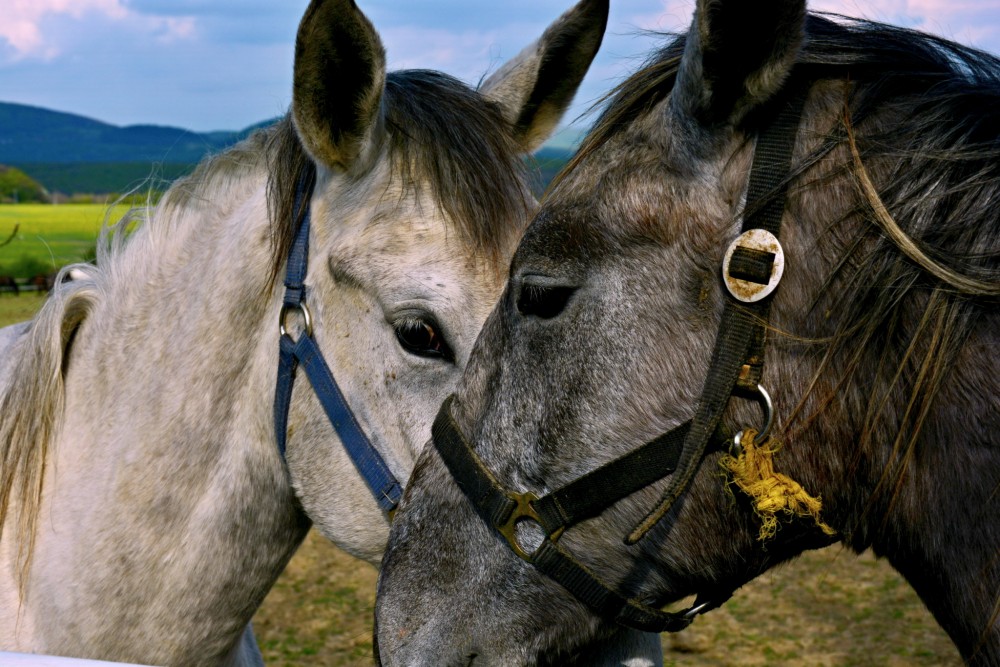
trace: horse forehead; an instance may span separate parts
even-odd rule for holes
[[[707,250],[714,248],[717,238],[723,236],[740,214],[752,152],[752,144],[735,139],[730,150],[722,151],[709,159],[694,160],[682,150],[673,147],[668,134],[655,135],[644,128],[642,132],[624,132],[596,150],[567,176],[548,198],[533,226],[535,233],[550,235],[557,229],[568,238],[599,238],[612,246],[640,238],[667,245],[683,243]]]
[[[738,215],[745,178],[722,178],[719,174],[695,173],[680,174],[664,168],[620,168],[612,163],[602,165],[603,175],[597,182],[586,176],[577,183],[571,183],[564,196],[556,195],[546,204],[525,236],[524,251],[543,252],[554,249],[568,255],[577,247],[583,256],[593,258],[596,251],[619,252],[621,246],[643,241],[665,246],[681,244],[710,249]]]
[[[495,298],[496,281],[491,272],[484,270],[483,264],[443,217],[431,216],[416,216],[403,220],[372,222],[359,233],[342,238],[332,250],[330,260],[332,264],[347,267],[354,273],[364,276],[383,292],[408,292],[417,285],[432,298],[450,301]]]

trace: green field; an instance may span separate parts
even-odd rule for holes
[[[103,204],[21,204],[0,206],[0,243],[6,242],[17,226],[17,233],[12,241],[0,248],[0,275],[8,275],[25,281],[36,274],[53,272],[66,264],[92,259],[96,240],[101,227],[111,210],[116,217],[108,218],[113,222],[125,212],[125,206],[113,210]]]

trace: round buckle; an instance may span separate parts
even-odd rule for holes
[[[281,336],[289,335],[285,325],[289,313],[293,311],[299,311],[302,315],[305,336],[311,337],[313,332],[311,312],[304,301],[296,306],[291,306],[287,304],[283,304],[279,313],[279,331]]]
[[[734,240],[727,250],[722,264],[722,277],[730,294],[739,301],[746,303],[757,302],[770,295],[776,288],[781,279],[785,264],[782,246],[775,235],[763,229],[756,228],[746,231]],[[756,258],[757,265],[747,264],[749,268],[764,271],[763,275],[755,275],[754,271],[743,272],[737,268],[735,277],[732,268],[734,254],[738,248],[743,249],[744,255]],[[770,259],[769,274],[766,265]]]

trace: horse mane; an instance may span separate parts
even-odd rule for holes
[[[428,186],[433,199],[439,202],[447,220],[472,256],[484,257],[496,267],[502,262],[527,221],[532,201],[525,179],[526,168],[511,129],[497,105],[449,75],[429,70],[401,70],[387,74],[382,106],[388,137],[387,151],[393,178],[397,178],[405,194]],[[272,284],[276,280],[292,242],[298,221],[293,221],[295,194],[301,178],[310,179],[315,169],[296,134],[290,115],[286,115],[267,136],[269,169],[268,202],[272,228]]]
[[[229,191],[238,182],[250,183],[246,177],[266,168],[266,148],[269,131],[259,131],[228,150],[203,160],[191,174],[174,182],[157,205],[132,208],[115,224],[109,219],[114,208],[110,206],[96,246],[96,265],[80,264],[63,267],[55,281],[55,287],[29,325],[22,339],[14,344],[5,386],[0,386],[0,539],[17,539],[17,579],[22,598],[35,540],[37,520],[49,447],[58,434],[65,402],[64,376],[74,336],[86,319],[103,301],[113,285],[135,281],[130,271],[136,263],[123,260],[126,248],[143,245],[138,254],[154,257],[164,245],[164,237],[171,234],[203,200],[217,203],[216,193]],[[75,269],[86,277],[63,282],[63,277]],[[145,228],[141,240],[131,233],[138,224]]]
[[[788,423],[801,418],[800,433],[835,404],[847,386],[868,387],[870,394],[858,402],[862,427],[857,453],[870,452],[876,441],[893,443],[882,475],[871,501],[884,496],[886,515],[902,489],[904,477],[936,397],[977,324],[996,310],[1000,289],[1000,223],[991,204],[1000,201],[1000,59],[990,54],[913,30],[834,15],[808,15],[805,40],[791,76],[801,81],[844,81],[844,114],[818,147],[787,178],[794,182],[836,151],[848,158],[823,180],[841,176],[854,184],[857,201],[840,219],[827,221],[827,234],[835,235],[843,249],[812,308],[833,310],[842,317],[837,332],[819,342],[829,345],[809,391],[819,408],[805,416],[805,395]],[[667,97],[675,83],[687,35],[672,35],[669,43],[601,101],[605,107],[579,151],[550,185],[550,191],[600,148]],[[743,128],[749,135],[766,118],[765,111],[748,117]],[[867,539],[859,525],[858,545]],[[792,185],[792,193],[803,190],[802,182]]]
[[[23,340],[15,344],[16,354],[7,372],[7,381],[0,394],[0,520],[0,539],[12,537],[9,523],[12,507],[16,508],[17,574],[22,597],[36,533],[35,529],[49,444],[56,434],[61,420],[64,398],[63,375],[70,345],[77,329],[101,298],[101,292],[92,278],[62,283],[62,276],[74,267],[65,267],[57,277],[56,287],[26,331]],[[77,265],[88,272],[95,268],[88,265]]]

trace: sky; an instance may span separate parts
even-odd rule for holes
[[[75,113],[117,125],[149,124],[172,125],[197,131],[236,130],[285,113],[290,103],[294,36],[307,0],[0,0],[0,101],[26,104]],[[570,7],[573,0],[358,0],[358,6],[370,17],[387,49],[389,69],[414,67],[440,69],[473,85],[538,37],[549,23]],[[658,40],[647,31],[684,30],[690,22],[694,0],[611,0],[612,13],[603,46],[565,120],[576,120],[592,102],[639,65]],[[809,8],[870,18],[924,30],[1000,54],[1000,0],[813,0]]]

